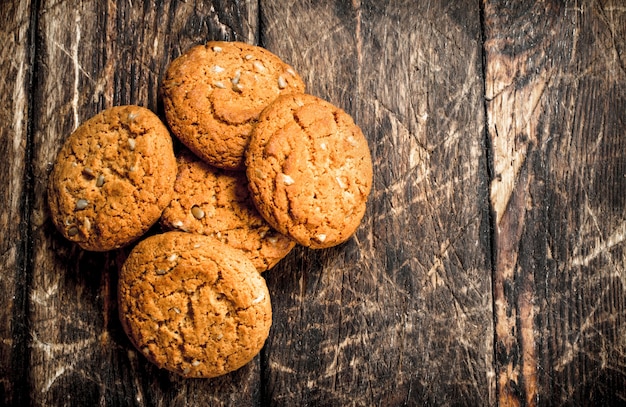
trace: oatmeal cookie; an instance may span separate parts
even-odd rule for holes
[[[356,231],[364,214],[372,183],[372,163],[367,141],[359,128],[346,112],[326,101],[309,94],[282,95],[263,111],[253,132],[246,158],[247,174],[252,198],[259,211],[272,227],[295,240],[299,244],[313,248],[325,248],[344,242]]]
[[[133,344],[150,361],[159,367],[186,377],[209,378],[226,374],[242,367],[254,358],[262,348],[269,333],[272,321],[270,296],[264,279],[241,252],[208,236],[198,234],[173,231],[151,236],[139,242],[133,249],[120,271],[118,286],[119,313],[122,326]]]
[[[174,195],[169,205],[162,214],[161,223],[165,229],[184,231],[209,235],[238,249],[242,250],[260,272],[268,270],[289,253],[296,244],[293,240],[275,231],[258,212],[249,195],[245,172],[223,170],[209,165],[187,150],[183,150],[178,156],[178,173],[174,188]]]
[[[170,63],[161,87],[166,118],[173,133],[194,153],[213,166],[233,170],[243,170],[244,152],[248,143],[251,131],[261,111],[280,94],[304,91],[304,83],[296,71],[277,56],[264,48],[240,42],[211,41],[203,45],[195,46]]]
[[[63,236],[89,251],[105,251],[122,247],[136,240],[158,221],[162,212],[171,199],[177,170],[172,141],[169,131],[159,118],[151,110],[138,106],[117,106],[103,111],[81,124],[67,139],[57,156],[48,184],[48,200],[52,221]]]

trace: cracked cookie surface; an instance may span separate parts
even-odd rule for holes
[[[252,198],[262,216],[278,231],[291,237],[302,245],[314,248],[325,248],[344,242],[356,231],[365,212],[367,199],[372,185],[372,162],[367,142],[358,126],[346,112],[328,102],[309,94],[293,94],[281,96],[263,111],[253,132],[246,158],[247,174]]]
[[[251,130],[263,108],[281,94],[304,91],[304,83],[294,69],[268,50],[241,42],[214,41],[193,47],[170,63],[161,87],[166,117],[172,132],[192,151],[211,165],[224,169],[243,170],[244,153],[249,140]]]
[[[272,319],[271,302],[265,281],[252,264],[241,252],[210,237],[198,234],[173,231],[146,238],[135,246],[121,269],[118,285],[118,295],[120,319],[126,333],[135,346],[153,363],[160,367],[187,377],[207,378],[220,376],[242,367],[257,355],[269,334]]]
[[[198,233],[212,236],[234,248],[242,250],[260,272],[268,270],[288,254],[295,245],[293,240],[275,231],[258,212],[249,194],[245,172],[223,170],[209,165],[186,149],[177,156],[178,172],[174,188],[174,196],[162,215],[161,224],[167,229]]]
[[[114,249],[127,245],[142,235],[159,220],[162,211],[171,199],[177,168],[170,134],[163,122],[149,109],[133,105],[113,107],[105,110],[82,123],[67,139],[58,154],[48,182],[48,202],[53,222],[59,231],[68,239],[76,243],[86,250],[103,251]]]

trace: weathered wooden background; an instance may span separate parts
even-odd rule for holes
[[[1,0],[0,11],[0,399],[1,405],[136,406],[247,405],[297,406],[500,405],[617,405],[626,403],[626,5],[622,0],[529,1],[363,0],[342,1],[110,0]],[[375,166],[374,187],[364,221],[355,237],[339,247],[317,251],[298,248],[266,276],[273,297],[274,325],[264,350],[252,363],[232,374],[214,380],[183,380],[155,368],[133,349],[118,323],[115,292],[117,269],[126,253],[89,254],[66,242],[50,224],[44,193],[51,163],[65,138],[82,121],[109,106],[136,103],[163,114],[157,89],[167,64],[192,45],[213,39],[240,40],[262,45],[291,63],[305,79],[309,92],[333,102],[351,113],[368,138]]]

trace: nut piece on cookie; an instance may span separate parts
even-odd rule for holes
[[[247,179],[244,172],[223,170],[209,165],[187,150],[183,150],[178,156],[178,173],[174,188],[174,195],[169,205],[162,214],[161,223],[165,229],[192,232],[212,236],[225,243],[242,251],[252,262],[258,271],[262,272],[271,268],[289,253],[296,244],[293,240],[275,231],[258,212],[251,200],[247,186]]]
[[[193,47],[170,63],[161,87],[166,117],[172,132],[191,150],[208,163],[219,168],[243,171],[244,153],[249,141],[251,131],[261,111],[281,94],[304,92],[305,86],[297,72],[277,56],[264,48],[240,42],[229,42],[214,41]]]
[[[131,105],[113,107],[103,111],[81,124],[67,139],[58,154],[49,178],[47,194],[52,221],[63,236],[89,251],[106,251],[122,247],[136,240],[158,221],[162,212],[172,197],[177,168],[170,133],[158,116],[146,108]]]
[[[334,246],[347,240],[357,229],[365,212],[367,199],[371,189],[373,173],[371,158],[367,141],[359,128],[346,112],[328,102],[309,94],[292,94],[280,96],[262,112],[253,132],[246,157],[246,170],[252,199],[259,211],[272,227],[295,240],[302,245],[313,248],[324,248]]]
[[[121,269],[118,284],[119,315],[123,328],[133,344],[146,358],[157,366],[186,377],[209,378],[227,374],[245,365],[258,354],[268,337],[272,321],[270,296],[265,281],[252,264],[241,252],[208,236],[174,231],[148,237],[135,246]]]

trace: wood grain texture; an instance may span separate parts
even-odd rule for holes
[[[472,405],[618,405],[626,403],[626,59],[626,9],[620,0],[589,0],[518,2],[501,0],[416,2],[405,0],[302,1],[195,1],[191,0],[9,1],[0,2],[0,240],[0,405],[110,405],[114,406],[281,405]],[[237,372],[213,380],[184,380],[157,369],[134,350],[118,322],[116,300],[117,271],[129,249],[106,253],[86,253],[63,239],[50,223],[44,190],[52,162],[66,137],[80,123],[105,107],[135,102],[163,115],[157,87],[169,62],[191,46],[212,39],[239,40],[266,46],[301,72],[309,92],[341,107],[354,117],[369,141],[375,166],[374,186],[362,226],[352,240],[325,251],[298,248],[266,276],[272,297],[275,321],[265,348],[255,360]]]
[[[14,4],[4,2],[0,4],[0,69],[0,143],[0,179],[4,181],[0,191],[0,282],[0,355],[0,402],[21,404],[25,401],[20,389],[24,387],[27,368],[28,349],[22,345],[28,339],[28,324],[26,312],[29,259],[27,255],[29,244],[27,230],[29,218],[28,208],[31,197],[28,186],[30,179],[29,164],[30,158],[28,128],[30,113],[30,86],[32,70],[31,4],[28,0]]]
[[[157,4],[130,2],[91,2],[68,1],[52,3],[41,2],[38,20],[38,55],[35,69],[33,141],[33,181],[34,199],[32,211],[33,265],[29,299],[30,341],[29,393],[32,405],[188,405],[196,403],[218,403],[228,400],[234,405],[253,405],[259,397],[259,372],[258,359],[235,374],[213,381],[186,381],[157,370],[138,355],[123,333],[117,316],[116,295],[117,270],[124,258],[125,251],[100,254],[81,251],[60,237],[50,221],[45,198],[46,181],[52,161],[64,140],[80,123],[104,108],[124,104],[139,104],[159,113],[158,86],[168,62],[193,44],[211,39],[254,39],[257,33],[255,4],[243,4],[239,10],[236,4],[217,2],[166,2]]]
[[[268,275],[275,306],[275,325],[264,354],[265,399],[269,405],[487,405],[495,402],[495,383],[492,367],[493,337],[488,220],[486,160],[483,147],[484,123],[479,8],[472,1],[448,7],[444,1],[421,5],[401,1],[319,2],[314,4],[274,2],[261,3],[262,43],[290,60],[303,76],[310,92],[334,103],[351,113],[370,141],[376,177],[367,215],[355,237],[340,247],[325,251],[298,250]],[[297,41],[289,34],[298,32]]]
[[[624,241],[626,173],[624,169],[624,144],[626,95],[625,46],[626,10],[620,2],[541,2],[520,4],[503,1],[486,1],[485,8],[486,88],[489,136],[492,142],[494,178],[491,187],[491,201],[496,222],[494,291],[496,318],[496,357],[500,405],[617,405],[626,401],[626,353]]]

